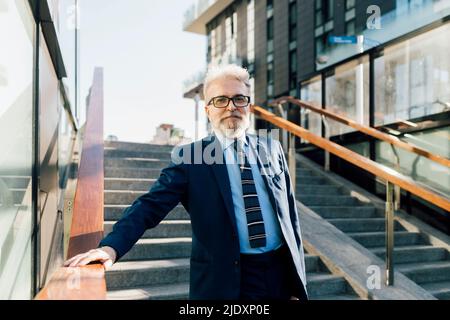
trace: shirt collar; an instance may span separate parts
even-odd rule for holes
[[[222,148],[224,151],[233,144],[235,139],[233,139],[226,137],[218,130],[214,130],[214,133],[217,138],[221,144]],[[246,134],[244,133],[243,135],[237,138],[240,142],[241,141],[245,146],[249,144],[248,143],[246,138]]]

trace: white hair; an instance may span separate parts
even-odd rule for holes
[[[213,66],[209,68],[204,81],[204,86],[203,90],[205,99],[207,90],[211,83],[218,79],[228,78],[232,78],[242,82],[250,90],[250,76],[246,68],[244,68],[235,64],[226,64],[228,65]]]

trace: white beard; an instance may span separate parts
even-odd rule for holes
[[[249,118],[245,116],[244,116],[240,122],[236,123],[236,127],[234,128],[229,128],[227,124],[220,122],[218,126],[216,124],[212,124],[215,131],[217,130],[225,137],[229,139],[234,139],[239,138],[243,136],[247,130],[250,124]]]

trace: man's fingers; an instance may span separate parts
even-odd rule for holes
[[[77,266],[79,261],[83,259],[86,255],[87,254],[80,254],[80,255],[75,258],[77,259],[75,259],[70,263],[69,267],[75,267]]]
[[[92,253],[91,253],[79,261],[77,265],[79,266],[83,266],[93,261],[101,260],[105,260],[105,255],[99,252],[94,252]]]
[[[81,254],[79,254],[65,261],[64,266],[69,266],[71,263],[80,258],[80,256],[85,255],[85,253]]]
[[[85,266],[86,265],[93,261],[101,261],[105,267],[106,268],[108,268],[112,266],[113,262],[109,254],[103,250],[98,249],[94,249],[87,252],[80,254],[69,259],[64,263],[64,266],[69,267]]]

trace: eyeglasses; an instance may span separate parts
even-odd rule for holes
[[[207,105],[211,105],[212,104],[217,108],[225,108],[229,106],[230,101],[233,101],[234,106],[237,108],[241,108],[246,107],[249,105],[250,101],[250,97],[248,96],[241,95],[237,95],[231,98],[230,98],[226,96],[218,96],[213,98],[209,101]]]

